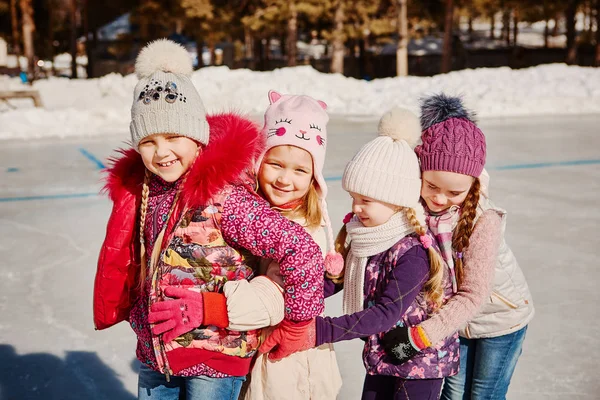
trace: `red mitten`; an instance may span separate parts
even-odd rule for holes
[[[297,352],[307,350],[316,347],[316,330],[315,319],[306,321],[296,322],[286,320],[282,321],[273,331],[259,348],[260,353],[265,353],[269,352],[268,358],[273,361],[279,360]]]
[[[172,300],[168,300],[152,304],[148,317],[149,322],[157,324],[152,327],[152,332],[156,335],[162,334],[163,341],[167,343],[203,324],[203,318],[204,304],[202,294],[190,290],[174,287],[167,287],[164,292],[166,296],[176,298]]]

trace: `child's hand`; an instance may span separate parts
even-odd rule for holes
[[[316,346],[316,331],[315,320],[313,319],[308,321],[296,322],[285,320],[279,324],[275,330],[271,333],[260,347],[258,352],[265,353],[269,352],[268,358],[273,361],[276,361],[286,357],[296,352],[307,350]]]
[[[398,326],[383,335],[381,343],[387,355],[393,358],[395,363],[402,364],[409,360],[419,353],[420,351],[410,338],[409,328],[404,326]]]
[[[151,307],[148,317],[149,323],[157,323],[152,328],[152,332],[156,335],[162,334],[162,338],[165,343],[168,343],[181,335],[190,331],[201,325],[203,321],[203,298],[202,294],[190,290],[174,287],[167,287],[164,292],[166,296],[177,299],[154,303]]]

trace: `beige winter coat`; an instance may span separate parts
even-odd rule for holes
[[[520,330],[530,322],[534,315],[534,308],[531,294],[524,275],[513,253],[506,243],[505,239],[506,219],[506,211],[497,207],[487,198],[482,196],[477,209],[477,220],[485,211],[494,210],[501,218],[501,235],[496,264],[492,290],[476,316],[468,322],[466,326],[460,331],[460,335],[467,338],[485,338],[501,336]]]
[[[325,344],[316,348],[296,353],[276,362],[269,361],[267,355],[258,355],[250,373],[247,391],[241,399],[248,400],[335,400],[342,384],[341,376],[332,344]],[[283,297],[280,292],[283,283],[278,263],[268,259],[262,259],[259,268],[260,275],[249,283],[245,281],[233,281],[226,284],[224,289],[227,299],[230,328],[240,330],[258,329],[268,325],[273,325],[283,320]],[[327,244],[324,227],[309,232],[325,254]],[[265,338],[272,329],[266,328],[262,331]],[[301,225],[305,225],[305,220],[293,220]],[[252,281],[257,281],[253,286]]]

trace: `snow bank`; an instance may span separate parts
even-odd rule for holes
[[[192,79],[199,91],[209,112],[235,110],[260,116],[268,105],[267,93],[271,88],[284,93],[308,94],[326,102],[331,115],[352,118],[376,118],[393,106],[405,106],[417,112],[419,96],[442,91],[464,95],[467,106],[477,111],[480,117],[503,117],[523,115],[600,113],[600,69],[552,64],[512,71],[509,67],[457,71],[432,77],[402,77],[379,79],[370,82],[348,78],[338,74],[322,74],[308,66],[281,69],[267,72],[257,72],[245,69],[230,70],[226,67],[207,67],[194,72]],[[129,124],[129,114],[136,77],[111,74],[101,78],[86,80],[71,80],[63,78],[52,78],[35,82],[34,87],[40,91],[45,108],[36,110],[27,100],[11,101],[12,107],[0,104],[0,139],[84,136],[96,136],[110,134],[127,134]],[[0,78],[0,87],[21,87],[18,79]]]

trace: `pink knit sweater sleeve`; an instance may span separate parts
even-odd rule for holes
[[[475,226],[471,237],[469,246],[464,256],[463,281],[455,295],[437,312],[420,324],[430,342],[435,344],[461,328],[477,314],[485,299],[490,292],[494,277],[496,261],[501,238],[501,218],[494,210],[487,210],[478,220]]]
[[[277,212],[271,209],[266,201],[242,187],[235,187],[229,195],[224,205],[221,226],[224,239],[232,246],[244,248],[258,256],[278,261],[284,285],[285,318],[294,321],[308,320],[322,313],[324,309],[323,287],[324,281],[324,260],[320,249],[311,236],[303,227],[287,219]]]

